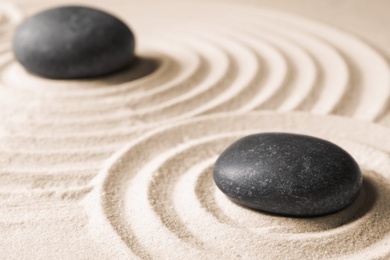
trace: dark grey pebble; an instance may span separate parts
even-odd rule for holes
[[[25,20],[16,30],[13,41],[13,48],[16,59],[30,72],[46,78],[61,79],[71,79],[95,77],[115,72],[128,66],[133,61],[135,42],[134,35],[127,25],[117,18],[107,13],[92,8],[77,6],[65,6],[41,12]]]
[[[214,180],[219,189],[235,202],[242,205],[262,211],[291,216],[310,216],[323,215],[341,210],[353,201],[357,196],[362,184],[362,174],[356,161],[344,150],[331,142],[310,136],[282,133],[263,133],[245,137],[235,142],[220,155],[215,164],[214,171]]]

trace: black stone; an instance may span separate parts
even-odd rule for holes
[[[92,8],[77,6],[67,6],[52,9],[39,13],[25,20],[16,30],[13,41],[13,48],[16,59],[30,72],[47,78],[60,79],[71,79],[101,76],[123,69],[131,63],[134,57],[135,38],[132,32],[121,20],[109,14]]]
[[[259,210],[278,214],[294,216],[311,216],[327,214],[343,209],[356,198],[362,184],[362,176],[358,164],[345,150],[330,142],[310,136],[282,133],[264,133],[245,137],[235,142],[220,155],[215,164],[214,171],[214,180],[219,189],[235,202],[242,205]]]

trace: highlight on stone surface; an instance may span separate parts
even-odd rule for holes
[[[21,63],[23,67],[32,73],[46,78],[61,79],[74,79],[100,76],[118,71],[129,66],[134,58],[135,39],[133,34],[127,25],[117,18],[105,12],[93,8],[78,6],[65,6],[43,11],[25,20],[16,30],[13,41],[13,48],[16,59]]]
[[[311,216],[322,215],[338,211],[350,204],[358,195],[362,182],[362,174],[356,161],[344,150],[338,146],[325,140],[309,136],[285,133],[263,133],[247,136],[237,141],[230,146],[220,155],[215,164],[214,171],[214,180],[219,189],[235,202],[248,207],[271,213],[295,216]]]

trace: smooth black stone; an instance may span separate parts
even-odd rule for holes
[[[219,189],[235,202],[242,205],[259,210],[278,214],[294,216],[309,216],[322,215],[341,210],[353,201],[357,196],[362,184],[362,176],[358,164],[345,150],[330,142],[310,136],[282,133],[264,133],[245,137],[235,142],[220,155],[215,164],[214,171],[214,180]]]
[[[61,79],[71,79],[95,77],[115,72],[125,68],[131,63],[134,57],[135,40],[133,34],[127,25],[117,18],[109,14],[92,8],[77,6],[67,6],[52,9],[39,13],[25,20],[16,30],[13,41],[13,48],[16,59],[30,72],[46,78]]]

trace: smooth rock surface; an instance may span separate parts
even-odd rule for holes
[[[47,78],[60,79],[71,79],[101,76],[123,69],[129,65],[134,57],[135,38],[132,32],[121,20],[109,14],[92,8],[77,6],[67,6],[52,9],[39,13],[25,20],[16,30],[13,41],[13,48],[16,59],[30,72]]]
[[[272,213],[295,216],[311,216],[327,214],[343,209],[356,198],[362,183],[362,177],[359,167],[353,158],[341,148],[327,141],[309,136],[283,133],[264,133],[245,137],[235,142],[220,155],[215,164],[214,173],[214,179],[219,189],[235,202],[251,208]]]

